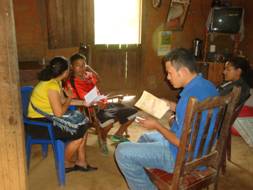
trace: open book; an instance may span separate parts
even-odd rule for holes
[[[135,106],[146,112],[155,117],[159,119],[161,119],[163,116],[170,108],[167,103],[167,102],[157,97],[146,91],[143,91],[143,93],[139,100],[136,102]]]
[[[92,102],[93,103],[97,102],[103,99],[106,99],[107,97],[103,95],[100,95],[99,91],[95,85],[93,88],[93,89],[90,90],[84,97],[84,99],[89,106]]]

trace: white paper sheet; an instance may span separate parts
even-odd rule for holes
[[[107,97],[103,95],[100,95],[98,90],[96,86],[94,88],[87,93],[84,97],[84,99],[89,106],[92,102],[93,103],[97,102],[103,99],[106,99]]]

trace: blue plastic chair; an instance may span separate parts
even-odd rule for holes
[[[33,144],[40,144],[42,147],[42,154],[44,159],[47,155],[48,149],[48,145],[51,144],[53,149],[55,160],[55,164],[57,172],[58,180],[60,185],[63,186],[65,185],[65,176],[64,157],[64,153],[65,145],[63,141],[55,139],[52,123],[48,122],[43,122],[35,121],[26,117],[27,115],[28,107],[30,99],[30,98],[33,88],[32,86],[23,86],[25,87],[21,87],[22,105],[23,113],[23,119],[24,125],[34,125],[42,127],[47,128],[50,139],[37,139],[33,138],[28,134],[26,134],[26,150],[27,162],[28,172],[29,170],[30,160],[31,148]]]

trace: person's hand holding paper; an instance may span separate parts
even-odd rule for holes
[[[176,108],[176,103],[172,101],[170,101],[166,99],[162,98],[161,100],[165,101],[167,104],[169,108],[169,110],[175,112]]]
[[[89,105],[93,104],[100,101],[101,100],[106,99],[107,97],[103,95],[100,95],[98,90],[96,86],[94,88],[87,93],[84,97],[85,102]]]
[[[144,118],[139,120],[138,119],[138,124],[143,127],[149,130],[153,130],[158,128],[160,125],[160,124],[157,120],[150,118]]]

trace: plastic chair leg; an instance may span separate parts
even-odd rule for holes
[[[57,166],[56,164],[57,169],[58,181],[59,179],[60,186],[64,186],[65,184],[65,173],[64,158],[64,154],[65,146],[64,142],[60,140],[56,140],[56,150],[55,150],[57,158],[56,156],[56,162]]]
[[[42,155],[44,159],[47,157],[48,153],[48,144],[43,144],[41,145],[42,147]]]
[[[27,170],[29,173],[30,161],[31,147],[31,138],[29,135],[26,140],[26,150],[27,164]]]

